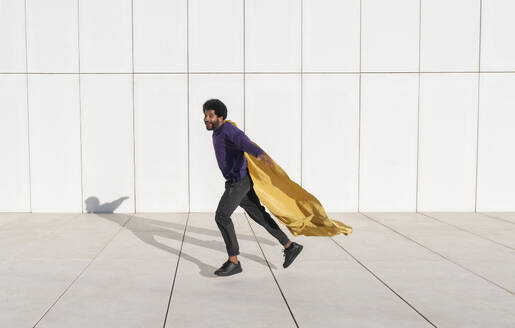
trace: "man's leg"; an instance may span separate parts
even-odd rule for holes
[[[279,227],[275,221],[261,204],[259,199],[253,188],[253,183],[251,178],[250,180],[251,184],[250,189],[246,196],[241,201],[240,205],[249,215],[252,219],[262,226],[286,248],[283,251],[285,258],[283,265],[284,268],[288,268],[291,264],[302,250],[303,246],[297,243],[289,241],[289,239]]]
[[[250,188],[250,180],[248,176],[234,183],[225,182],[225,190],[220,200],[216,211],[215,220],[224,240],[229,257],[234,257],[239,255],[239,247],[231,216],[240,203],[243,197],[245,197]]]
[[[262,226],[285,247],[288,247],[290,243],[289,239],[286,234],[282,231],[275,221],[261,204],[259,199],[251,185],[250,189],[241,202],[240,205],[249,215],[253,220]]]

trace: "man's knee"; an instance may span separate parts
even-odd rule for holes
[[[215,214],[215,221],[220,224],[227,224],[229,221],[230,223],[230,215],[229,215],[225,212],[221,210],[217,210]]]

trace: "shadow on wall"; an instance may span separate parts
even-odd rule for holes
[[[86,212],[89,213],[113,213],[123,202],[124,201],[130,197],[124,196],[119,198],[111,202],[107,203],[100,204],[99,198],[92,196],[88,197],[85,201],[86,207]]]

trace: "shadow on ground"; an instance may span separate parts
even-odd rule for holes
[[[202,276],[213,278],[217,277],[213,272],[219,268],[206,263],[199,259],[184,252],[157,241],[156,237],[166,238],[182,242],[185,231],[185,225],[179,223],[164,221],[146,217],[140,213],[132,216],[127,220],[121,215],[112,214],[128,197],[121,197],[111,202],[102,204],[97,197],[92,196],[85,200],[87,213],[93,213],[98,216],[115,223],[130,231],[142,241],[146,243],[162,250],[176,255],[197,265]],[[204,240],[193,237],[189,234],[184,237],[184,243],[186,243],[226,253],[226,248],[219,231],[205,228],[188,225],[187,230],[190,233],[200,234],[217,238],[217,240]],[[262,257],[252,254],[244,252],[240,252],[240,257],[247,259],[266,266],[268,265]],[[238,240],[257,241],[253,235],[237,234]],[[263,238],[256,238],[259,243],[270,245],[277,245],[273,241]],[[271,268],[277,268],[272,264],[270,264]]]

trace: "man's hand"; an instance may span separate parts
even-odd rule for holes
[[[259,155],[256,159],[260,161],[262,161],[268,165],[271,166],[273,166],[273,162],[272,161],[267,155],[263,153],[264,154]]]

